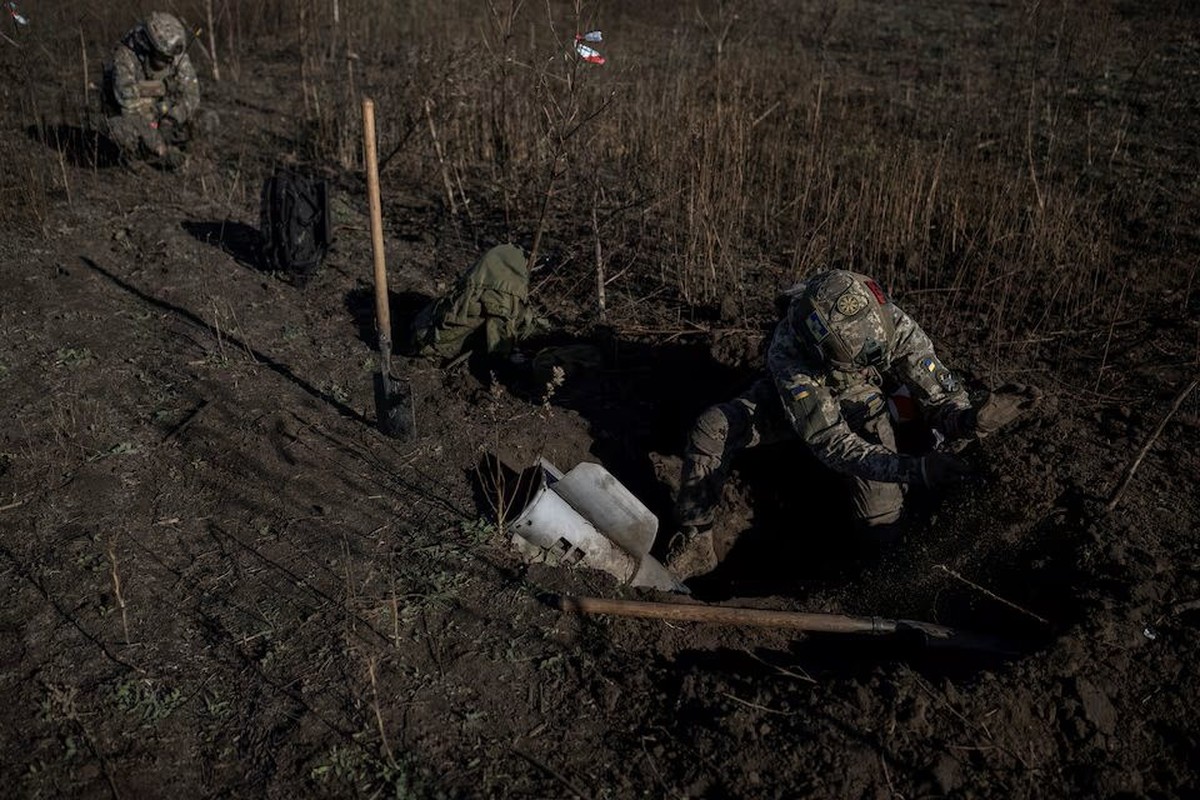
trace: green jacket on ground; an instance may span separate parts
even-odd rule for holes
[[[537,331],[541,322],[529,303],[529,272],[527,260],[522,250],[510,243],[492,248],[470,269],[459,278],[450,292],[422,309],[413,321],[412,332],[413,348],[417,355],[452,359],[469,349],[480,349],[484,352],[504,354],[511,351],[515,343]]]

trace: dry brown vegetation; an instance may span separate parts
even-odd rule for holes
[[[427,4],[317,0],[306,2],[213,0],[215,46],[227,80],[255,80],[263,56],[293,81],[304,105],[293,157],[355,170],[360,158],[358,97],[368,92],[380,103],[386,180],[434,187],[467,227],[531,241],[548,196],[554,265],[572,300],[587,301],[597,284],[573,275],[593,268],[586,219],[595,205],[612,301],[628,305],[663,286],[687,306],[734,302],[744,313],[759,314],[758,279],[766,273],[781,282],[824,267],[845,266],[877,273],[898,295],[915,290],[952,293],[937,326],[965,318],[999,342],[1099,323],[1118,304],[1128,271],[1119,257],[1119,220],[1146,214],[1123,187],[1136,166],[1129,152],[1130,99],[1110,91],[1137,42],[1126,39],[1106,5],[1016,4],[985,25],[957,6],[915,17],[838,1],[684,4],[650,12],[505,0]],[[96,98],[81,76],[81,66],[95,60],[97,43],[112,40],[136,18],[136,10],[114,3],[83,10],[45,4],[19,58],[55,57],[60,85],[8,84],[26,120],[79,119]],[[846,34],[868,12],[896,15],[886,37],[865,57],[846,50]],[[48,188],[70,189],[60,164],[49,161],[22,180],[29,214],[39,220]],[[609,64],[598,68],[571,57],[571,35],[604,23]],[[207,31],[192,48],[201,70],[212,72]],[[205,22],[205,2],[172,4],[191,22]],[[937,53],[920,52],[932,34],[940,34]],[[1138,272],[1155,283],[1153,263]]]

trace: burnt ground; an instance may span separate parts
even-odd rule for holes
[[[561,615],[544,601],[554,593],[634,597],[600,573],[524,565],[505,542],[476,486],[480,453],[498,450],[511,462],[600,460],[666,518],[672,468],[692,416],[751,377],[764,320],[727,324],[712,315],[658,334],[620,314],[605,328],[564,327],[603,352],[603,369],[571,379],[544,404],[538,385],[476,365],[449,371],[400,359],[414,389],[417,437],[400,444],[373,430],[368,244],[361,180],[337,173],[339,242],[318,275],[302,288],[257,267],[252,246],[259,183],[288,137],[290,105],[270,81],[216,84],[206,95],[224,121],[218,137],[177,175],[116,165],[88,141],[60,166],[68,187],[50,185],[44,208],[25,208],[0,242],[4,295],[0,310],[0,627],[0,769],[10,797],[333,796],[656,797],[1193,796],[1198,792],[1195,663],[1200,654],[1199,395],[1174,414],[1112,514],[1101,512],[1120,475],[1197,367],[1197,195],[1196,19],[1126,12],[1128,27],[1157,43],[1137,72],[1136,162],[1114,178],[1172,206],[1129,221],[1122,259],[1133,270],[1174,263],[1178,281],[1134,282],[1125,301],[1131,312],[1083,329],[1050,332],[1039,355],[986,347],[972,330],[950,330],[943,351],[976,386],[1021,377],[1043,387],[1048,400],[1033,418],[966,451],[985,479],[937,498],[916,495],[903,540],[876,551],[847,539],[835,512],[813,512],[837,491],[793,444],[766,448],[743,457],[722,506],[724,565],[696,594],[716,603],[923,619],[1005,638],[1007,653],[943,650],[907,637],[889,641]],[[478,254],[477,243],[440,209],[436,187],[390,185],[385,203],[391,276],[399,318]],[[12,192],[25,159],[58,158],[39,130],[9,119],[4,144]],[[916,318],[944,311],[933,293],[897,298]]]

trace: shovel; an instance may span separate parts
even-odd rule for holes
[[[374,103],[372,99],[363,98],[362,105],[365,163],[370,216],[374,274],[376,323],[379,351],[379,371],[375,376],[374,391],[378,426],[385,435],[397,438],[410,438],[414,431],[415,423],[411,402],[411,394],[406,383],[393,377],[391,373],[392,340],[382,223],[375,127]]]
[[[582,615],[606,615],[751,627],[767,627],[809,633],[830,633],[880,635],[915,633],[926,646],[986,651],[999,655],[1014,656],[1021,652],[1015,644],[990,636],[974,634],[927,622],[825,613],[814,613],[686,603],[668,603],[586,597],[562,596],[555,598],[555,605],[564,612]]]

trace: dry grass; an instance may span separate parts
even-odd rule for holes
[[[1099,102],[1116,47],[1129,47],[1107,11],[1035,4],[993,10],[986,29],[953,7],[928,15],[929,32],[892,29],[888,4],[711,2],[647,11],[626,3],[598,10],[578,2],[399,3],[388,0],[217,0],[211,4],[227,80],[253,79],[245,64],[262,56],[295,66],[295,98],[304,118],[302,156],[353,171],[359,168],[358,97],[368,91],[379,102],[381,149],[397,180],[424,186],[489,234],[539,242],[560,274],[581,273],[566,285],[582,307],[597,306],[592,249],[602,239],[611,275],[604,284],[610,309],[666,287],[686,309],[733,297],[742,309],[769,309],[764,277],[776,287],[817,269],[841,266],[873,272],[900,296],[913,291],[946,293],[929,326],[967,318],[997,339],[1071,327],[1115,299],[1121,283],[1114,270],[1108,169],[1123,157],[1129,110],[1118,97]],[[114,4],[81,11],[62,3],[40,5],[38,33],[15,58],[17,67],[41,46],[103,52],[146,4]],[[59,86],[21,92],[24,117],[83,119],[87,92],[78,58],[60,63]],[[574,32],[603,27],[608,66],[582,65],[571,53]],[[24,184],[68,191],[61,161],[49,158]],[[206,21],[207,3],[189,0],[172,4],[191,22]],[[198,47],[194,55],[203,73],[208,63]]]

